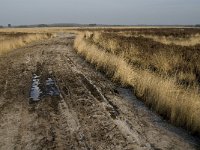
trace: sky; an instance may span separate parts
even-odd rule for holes
[[[59,23],[72,23],[91,24],[93,23],[100,24],[131,25],[147,24],[148,25],[166,25],[189,24],[187,25],[196,24],[200,24],[200,0],[0,0],[0,25],[5,25],[9,24],[16,25],[44,24]]]

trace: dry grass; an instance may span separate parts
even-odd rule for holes
[[[175,38],[171,36],[170,37],[162,36],[150,35],[146,35],[138,34],[140,35],[135,35],[135,37],[140,36],[142,36],[146,38],[152,39],[157,42],[159,42],[165,44],[171,44],[183,46],[194,46],[200,44],[200,34],[191,35],[191,36],[187,38],[183,38],[179,37]],[[121,35],[129,37],[133,36],[134,35],[130,35],[122,33]]]
[[[31,42],[49,38],[58,35],[56,34],[71,33],[78,33],[78,31],[76,31],[80,28],[74,27],[49,27],[45,28],[4,28],[0,29],[0,55],[4,53],[6,53],[13,49],[21,47]]]
[[[47,27],[41,28],[37,27],[39,28],[4,28],[0,29],[0,33],[56,33],[63,32],[61,33],[66,32],[77,32],[77,29],[80,29],[77,27]]]
[[[111,31],[120,35],[128,37],[136,37],[141,36],[147,38],[152,39],[155,41],[165,44],[171,44],[183,46],[194,46],[200,44],[200,29],[196,28],[154,28],[144,29],[146,28],[131,29],[125,28],[127,29],[119,30],[114,29]],[[105,30],[105,32],[110,32],[110,30]]]
[[[51,34],[39,33],[10,33],[2,34],[1,32],[0,37],[0,55],[4,54],[14,49],[24,46],[29,43],[35,41],[41,40],[42,39],[46,39],[51,37]]]
[[[119,54],[119,48],[117,52],[115,51],[120,43],[113,40],[113,44],[108,41],[101,45],[94,42],[95,41],[97,42],[101,36],[98,34],[94,35],[94,34],[90,32],[85,34],[79,34],[75,41],[74,46],[78,53],[82,55],[90,62],[96,65],[98,69],[102,69],[109,75],[113,77],[113,80],[118,80],[123,84],[128,85],[134,87],[135,92],[137,96],[143,99],[145,103],[152,107],[160,114],[165,116],[170,119],[171,122],[177,125],[186,127],[192,131],[200,133],[200,95],[197,87],[189,88],[183,87],[177,83],[176,79],[172,77],[166,76],[160,76],[156,73],[144,68],[133,65],[127,58],[129,57],[123,57],[129,52],[124,49],[124,55]],[[134,44],[132,48],[134,53],[136,53],[140,50],[134,48]],[[95,40],[91,41],[91,37]],[[123,42],[126,48],[126,43]]]
[[[200,80],[200,57],[199,59],[200,54],[199,47],[195,46],[188,47],[173,45],[166,45],[152,40],[147,38],[141,37],[128,37],[120,36],[116,34],[112,33],[92,32],[87,32],[85,38],[91,42],[103,48],[108,52],[117,55],[121,56],[134,66],[143,69],[148,69],[149,71],[157,73],[157,75],[162,76],[170,77],[176,79],[177,83],[187,86],[196,86]]]

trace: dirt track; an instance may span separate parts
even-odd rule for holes
[[[95,70],[93,66],[84,61],[81,57],[77,55],[73,49],[73,35],[63,35],[50,40],[38,42],[27,46],[0,57],[0,149],[57,149],[114,149],[114,150],[121,149],[199,149],[199,139],[188,135],[184,130],[173,127],[149,110],[140,102],[136,99],[130,90],[113,83],[103,75]],[[40,101],[31,103],[29,97],[32,79],[34,72],[41,76],[41,82],[45,82],[48,77],[53,77],[60,92],[60,96],[48,96],[42,97]]]

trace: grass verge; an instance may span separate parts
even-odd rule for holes
[[[86,60],[96,65],[97,69],[103,69],[108,75],[112,76],[113,80],[117,80],[126,85],[132,86],[136,95],[142,99],[148,105],[156,110],[160,114],[168,118],[174,124],[179,126],[183,126],[194,133],[195,132],[200,133],[200,96],[198,91],[183,88],[182,86],[177,85],[175,80],[172,78],[167,78],[161,77],[147,70],[143,70],[136,68],[130,64],[122,57],[109,52],[101,48],[87,40],[85,34],[79,34],[76,38],[74,43],[74,47],[78,53],[85,57]]]
[[[50,38],[51,36],[51,34],[43,33],[5,33],[7,34],[3,33],[5,34],[0,34],[0,55],[4,54],[14,49],[24,46],[29,43],[31,43],[31,42],[40,40]]]

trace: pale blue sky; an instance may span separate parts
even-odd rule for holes
[[[6,25],[10,23],[14,25],[27,24],[55,23],[87,23],[110,24],[124,24],[128,25],[135,24],[200,24],[200,0],[0,0],[0,25]]]

